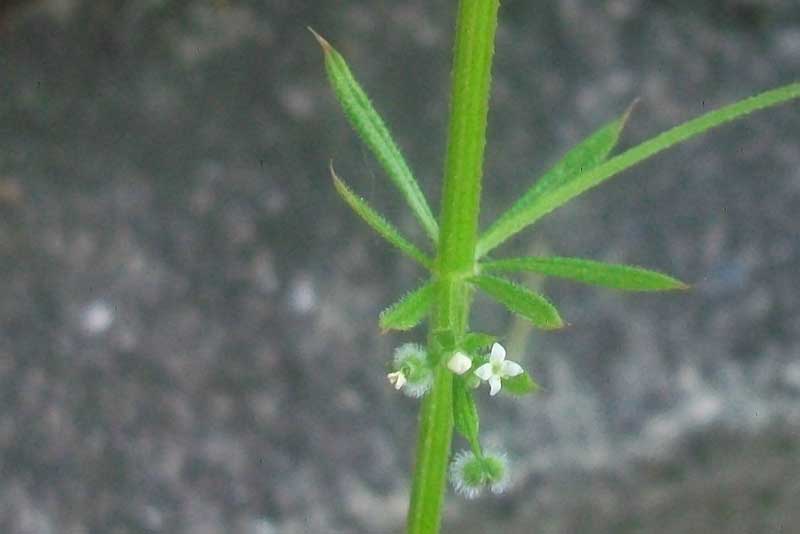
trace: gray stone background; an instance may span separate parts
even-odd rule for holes
[[[422,237],[377,166],[349,129],[326,86],[320,51],[304,26],[322,31],[346,57],[388,122],[435,207],[439,201],[454,1],[44,0],[2,3],[0,30],[0,532],[12,534],[155,533],[313,534],[401,532],[405,510],[417,404],[394,393],[384,377],[393,346],[423,335],[379,336],[376,313],[424,275],[366,229],[335,196],[326,171],[330,157],[348,181],[414,238]],[[502,335],[514,360],[524,362],[544,387],[540,395],[521,401],[480,399],[486,440],[507,450],[516,465],[515,485],[505,496],[474,501],[450,498],[445,533],[785,533],[800,531],[800,300],[797,295],[800,263],[800,104],[794,103],[753,116],[641,165],[556,213],[502,249],[507,253],[549,252],[658,267],[695,285],[681,295],[628,295],[548,281],[543,288],[573,326],[557,333],[531,333],[493,305],[480,299],[472,325]],[[641,97],[623,143],[625,147],[703,111],[796,79],[800,70],[800,6],[795,0],[505,0],[501,14],[486,166],[484,224],[498,214],[568,147]]]

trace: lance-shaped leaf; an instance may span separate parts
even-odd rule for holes
[[[468,442],[476,455],[480,455],[479,434],[479,417],[472,393],[466,386],[461,378],[456,378],[453,382],[453,420],[455,428]]]
[[[323,49],[325,57],[325,65],[332,88],[351,125],[373,153],[387,173],[392,181],[404,196],[413,213],[432,240],[438,242],[438,226],[425,197],[383,121],[373,107],[367,95],[353,76],[343,57],[321,36],[309,28]]]
[[[431,259],[400,234],[400,232],[383,217],[371,208],[364,199],[354,194],[336,174],[331,163],[330,170],[336,190],[352,209],[371,227],[390,243],[425,267],[431,269]]]
[[[504,213],[480,236],[476,249],[476,256],[479,258],[534,222],[539,211],[542,199],[546,199],[545,193],[561,186],[587,170],[603,162],[616,144],[633,106],[633,104],[622,117],[606,125],[568,151],[564,157],[541,177],[511,208]]]
[[[502,385],[502,391],[517,396],[521,396],[533,393],[537,391],[539,387],[526,371],[516,376],[504,379]]]
[[[659,291],[687,289],[689,286],[678,280],[662,273],[633,266],[606,263],[576,258],[552,257],[525,257],[483,262],[481,268],[483,272],[518,272],[523,271],[564,278],[587,284],[628,291]]]
[[[429,311],[433,299],[434,291],[434,283],[430,281],[422,286],[404,296],[380,314],[379,322],[381,329],[385,331],[392,330],[408,330],[416,326],[425,318]]]
[[[530,224],[577,196],[636,164],[664,150],[716,127],[751,113],[786,101],[800,97],[800,83],[793,83],[754,96],[705,114],[666,131],[596,166],[586,169],[557,186],[546,190],[525,211],[526,226]],[[479,240],[477,252],[479,258],[503,241],[496,236]],[[504,231],[497,234],[501,237],[506,238],[512,235]]]
[[[477,275],[467,280],[504,305],[513,312],[531,321],[534,326],[544,329],[560,329],[564,324],[555,307],[542,296],[503,278],[486,275]]]

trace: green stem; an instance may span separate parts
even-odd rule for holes
[[[440,221],[441,230],[435,266],[436,279],[435,298],[430,325],[429,353],[436,366],[434,385],[422,404],[416,462],[407,525],[407,534],[437,534],[440,527],[453,429],[452,375],[445,365],[448,354],[442,354],[436,336],[460,342],[467,329],[471,293],[465,281],[474,271],[487,114],[495,31],[497,22],[498,0],[460,0],[457,19],[450,118]]]
[[[460,0],[454,55],[453,81],[448,144],[446,157],[442,204],[439,255],[439,269],[443,272],[462,272],[473,268],[478,221],[483,158],[494,40],[497,18],[498,0]]]
[[[407,534],[434,534],[439,532],[446,480],[446,474],[452,436],[452,375],[446,367],[438,366],[433,387],[424,400],[421,412],[415,473],[407,522]]]

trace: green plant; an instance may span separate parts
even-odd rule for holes
[[[517,363],[505,360],[505,351],[494,336],[469,330],[471,298],[477,288],[539,328],[556,329],[564,325],[556,308],[542,296],[500,276],[504,273],[533,272],[626,291],[657,291],[687,289],[685,284],[664,274],[632,266],[608,264],[575,258],[533,257],[490,259],[487,255],[510,238],[580,194],[661,151],[738,117],[800,96],[800,83],[784,86],[713,111],[671,129],[616,156],[609,157],[630,114],[630,108],[574,147],[486,230],[478,234],[481,179],[498,0],[461,0],[458,7],[449,128],[440,216],[437,221],[395,142],[341,55],[326,40],[313,32],[324,51],[326,67],[333,90],[353,128],[374,154],[430,239],[430,254],[415,245],[357,195],[330,169],[336,190],[358,215],[386,240],[431,273],[428,281],[382,312],[379,320],[382,330],[409,330],[428,318],[427,347],[407,344],[397,349],[389,381],[413,397],[423,397],[414,476],[407,522],[407,534],[429,534],[439,532],[454,427],[467,441],[470,449],[456,454],[448,472],[458,493],[474,498],[485,487],[499,493],[507,484],[509,467],[502,453],[484,451],[479,440],[479,419],[473,392],[484,381],[489,383],[491,396],[501,390],[516,396],[536,391],[536,383]]]

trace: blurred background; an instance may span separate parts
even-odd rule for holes
[[[380,336],[377,313],[425,275],[374,236],[335,195],[326,168],[332,157],[341,176],[420,243],[424,238],[373,159],[352,134],[326,84],[320,49],[304,27],[317,28],[342,52],[386,119],[434,207],[438,205],[455,0],[353,1],[241,0],[19,0],[0,3],[0,532],[11,534],[105,533],[377,534],[402,532],[416,428],[417,403],[393,391],[384,377],[394,346],[424,338],[424,331]],[[508,451],[516,467],[513,488],[500,498],[449,499],[445,533],[793,533],[800,527],[800,239],[800,104],[795,102],[748,118],[644,163],[555,213],[501,250],[507,254],[550,253],[637,264],[668,272],[694,285],[690,293],[641,296],[530,278],[558,305],[570,328],[549,334],[532,332],[489,302],[478,300],[472,326],[501,335],[513,360],[523,362],[543,386],[540,394],[519,401],[479,399],[485,440]],[[484,225],[498,215],[569,147],[640,99],[621,148],[722,104],[798,79],[800,71],[800,5],[794,0],[506,0],[501,10],[485,176]]]

